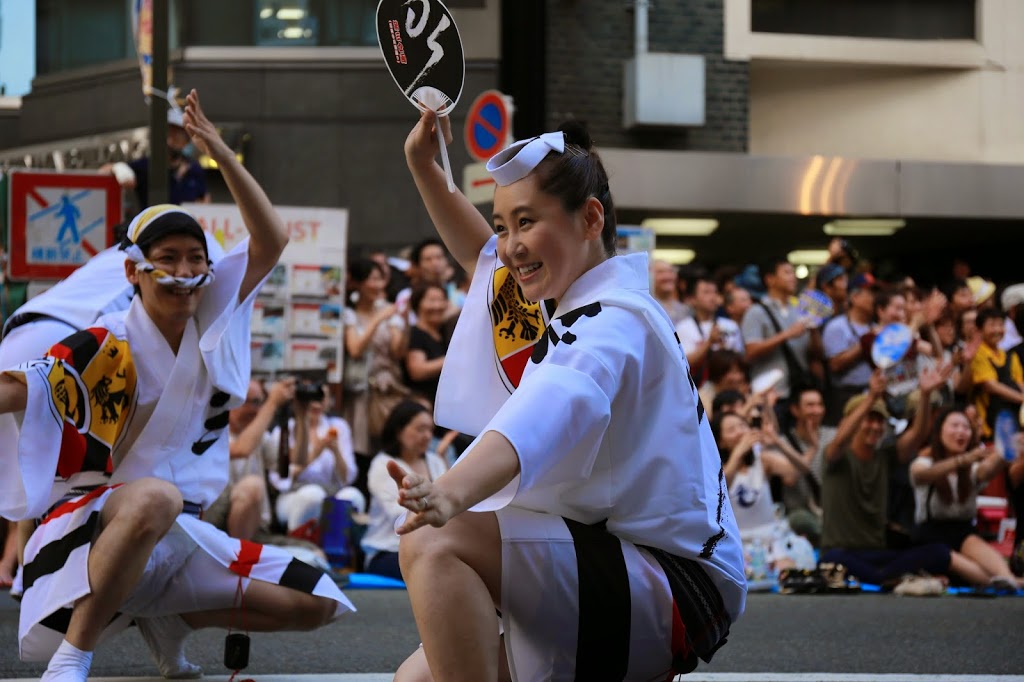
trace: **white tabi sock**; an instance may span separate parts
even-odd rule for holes
[[[203,676],[202,668],[187,661],[184,651],[185,640],[193,629],[178,615],[147,618],[135,618],[140,633],[146,642],[162,676],[168,679],[196,679]]]
[[[93,651],[81,651],[64,639],[51,659],[47,668],[41,679],[41,682],[86,682],[93,657]]]

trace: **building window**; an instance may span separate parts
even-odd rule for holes
[[[828,0],[751,0],[751,28],[753,32],[912,40],[974,40],[976,36],[976,0]]]
[[[375,23],[377,0],[253,0],[249,2],[211,2],[207,0],[184,0],[187,6],[183,42],[191,46],[377,46]]]
[[[38,74],[46,74],[75,68],[135,57],[128,5],[125,0],[37,0],[36,13],[36,69]]]
[[[137,60],[133,30],[131,23],[133,0],[36,0],[36,46],[37,74],[44,74],[128,59]],[[175,49],[180,46],[181,0],[169,0],[168,32],[169,48]]]

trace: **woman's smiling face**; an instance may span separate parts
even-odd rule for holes
[[[589,203],[575,212],[567,212],[558,198],[538,189],[536,175],[531,174],[517,182],[496,188],[494,198],[494,223],[498,236],[498,254],[501,261],[512,273],[527,299],[531,301],[559,300],[574,281],[594,264],[593,260],[594,228],[588,224],[588,212],[594,209]],[[600,245],[600,225],[596,232],[597,245]]]
[[[952,412],[947,415],[942,424],[940,432],[940,438],[943,446],[950,455],[964,454],[970,444],[973,433],[971,423],[963,412]]]

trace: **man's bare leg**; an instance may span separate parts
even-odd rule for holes
[[[337,607],[335,600],[309,594],[274,584],[253,580],[245,591],[243,603],[244,615],[238,608],[212,610],[182,614],[182,619],[194,629],[213,627],[222,628],[244,628],[256,632],[268,632],[288,630],[305,631],[316,629],[329,623]]]
[[[125,484],[111,493],[103,507],[100,518],[100,531],[89,552],[88,567],[91,593],[76,602],[61,650],[51,660],[43,680],[85,680],[92,652],[101,633],[137,585],[156,544],[172,526],[183,505],[180,493],[171,483],[148,478]]]

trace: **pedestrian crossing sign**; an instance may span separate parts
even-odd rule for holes
[[[15,280],[63,279],[94,255],[112,245],[114,228],[122,220],[122,198],[120,186],[112,175],[92,172],[46,172],[16,168],[8,173],[8,221],[7,225],[8,263],[7,278]]]

